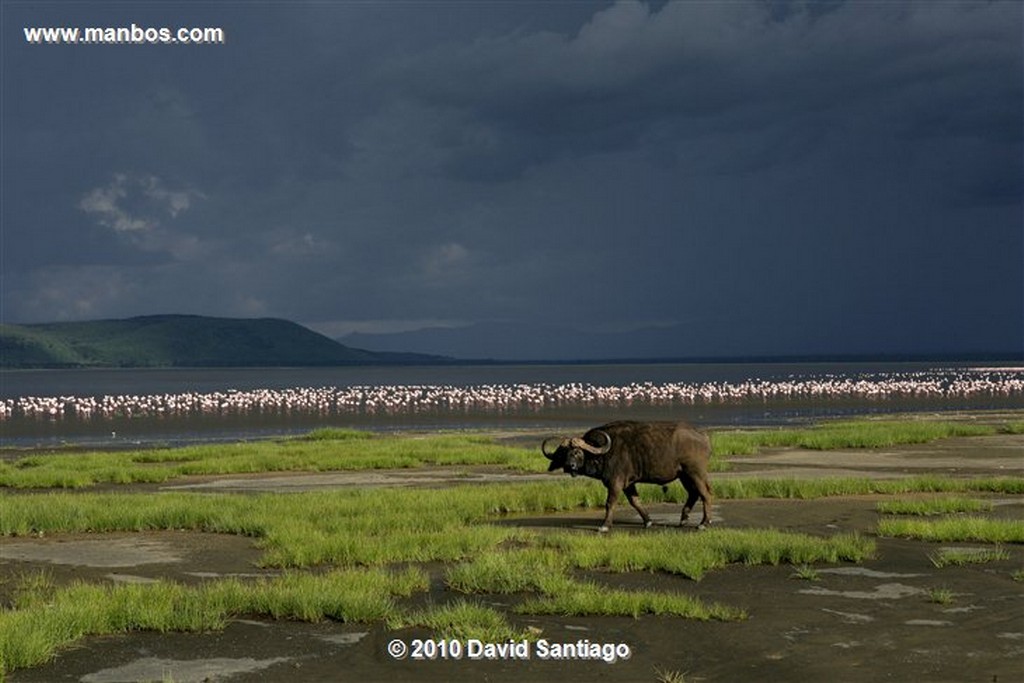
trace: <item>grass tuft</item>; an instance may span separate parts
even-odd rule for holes
[[[410,614],[394,616],[388,619],[388,628],[397,629],[417,626],[429,629],[442,638],[466,640],[472,638],[488,642],[501,642],[511,640],[520,640],[531,637],[531,632],[517,630],[511,625],[503,612],[467,600],[458,600],[452,603],[429,608]]]
[[[942,421],[880,420],[855,420],[828,423],[805,429],[772,429],[716,432],[711,435],[714,452],[719,455],[751,455],[765,448],[800,448],[816,450],[832,450],[850,448],[880,448],[906,444],[925,443],[940,439],[953,437],[993,435],[1000,431],[994,426]]]
[[[428,578],[421,569],[409,569],[401,573],[378,570],[345,570],[316,575],[293,573],[252,582],[229,579],[214,581],[193,588],[166,581],[141,585],[99,585],[77,582],[56,590],[49,579],[43,576],[23,580],[17,609],[0,611],[0,662],[6,671],[38,665],[51,659],[59,648],[86,636],[143,630],[200,632],[222,629],[230,618],[247,615],[315,621],[329,619],[360,622],[382,620],[394,612],[393,598],[427,590]]]
[[[942,568],[948,566],[963,566],[973,564],[979,564],[1009,559],[1011,553],[1001,548],[944,548],[937,552],[928,555],[935,568]]]
[[[802,564],[794,567],[794,572],[790,577],[809,581],[819,581],[821,577],[819,572],[812,566],[806,564]]]
[[[875,551],[875,542],[855,534],[843,534],[825,538],[768,529],[714,529],[701,533],[682,533],[672,530],[644,534],[643,544],[631,535],[594,536],[566,533],[546,535],[541,541],[542,545],[558,549],[575,567],[617,572],[656,571],[678,574],[697,581],[709,571],[731,564],[762,565],[856,562],[872,557]]]
[[[637,619],[642,615],[667,615],[690,619],[728,621],[747,619],[746,611],[718,604],[709,604],[685,594],[668,592],[615,590],[592,582],[578,582],[567,592],[530,599],[518,606],[515,610],[523,614],[573,616],[587,615],[608,616],[630,616]]]
[[[892,518],[883,518],[878,524],[878,533],[883,536],[910,538],[935,542],[960,542],[969,541],[989,543],[1024,543],[1024,521],[1014,520],[988,519],[980,517],[969,516],[945,518],[936,520],[927,520]]]
[[[938,515],[947,515],[961,513],[989,512],[993,507],[992,503],[988,501],[955,497],[948,498],[937,498],[929,500],[901,500],[880,502],[877,506],[877,510],[882,514],[927,516]]]
[[[928,598],[930,602],[942,605],[951,605],[955,600],[956,594],[951,589],[945,588],[933,588],[928,591]]]

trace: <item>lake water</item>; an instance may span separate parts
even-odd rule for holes
[[[506,365],[242,369],[42,370],[0,372],[0,446],[26,448],[66,444],[92,446],[172,444],[257,438],[299,433],[325,425],[379,430],[472,428],[568,430],[619,418],[684,419],[702,426],[777,424],[865,414],[931,411],[1024,409],[1024,369],[1018,364],[972,365],[909,363],[733,364]]]

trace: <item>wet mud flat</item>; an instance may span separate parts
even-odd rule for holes
[[[683,673],[686,681],[782,680],[891,681],[1024,681],[1024,584],[1012,576],[1024,567],[1024,547],[1004,544],[1010,558],[976,565],[936,567],[929,557],[941,548],[984,545],[878,538],[876,557],[858,564],[814,565],[814,580],[799,577],[794,566],[727,566],[697,581],[652,571],[622,574],[586,572],[585,577],[615,588],[672,590],[747,610],[749,619],[734,622],[698,621],[664,617],[534,617],[510,613],[522,596],[482,595],[472,599],[508,610],[514,625],[530,629],[551,643],[626,645],[629,658],[545,658],[530,644],[527,657],[462,658],[396,659],[388,649],[396,639],[408,646],[433,634],[421,629],[388,630],[383,624],[307,623],[261,619],[235,619],[222,631],[198,634],[141,632],[86,638],[43,666],[10,672],[8,681],[115,683],[123,681],[450,681],[658,681],[661,674]],[[17,576],[44,569],[59,583],[80,579],[92,582],[143,582],[166,579],[188,584],[226,576],[251,577],[276,573],[256,566],[261,553],[252,538],[170,531],[160,532],[63,535],[0,540],[0,599],[8,602],[7,588]],[[869,452],[778,452],[754,459],[736,458],[736,476],[832,476],[835,471],[888,478],[933,472],[953,476],[1022,476],[1022,437],[952,439],[934,444]],[[721,500],[716,503],[714,524],[728,528],[772,528],[824,536],[850,531],[874,537],[880,515],[875,508],[884,495],[807,500]],[[601,517],[599,509],[504,519],[493,522],[532,530],[567,529],[593,535]],[[976,495],[992,502],[991,518],[1024,520],[1024,496]],[[224,491],[279,490],[281,476],[222,478]],[[431,590],[411,601],[442,603],[462,596],[444,588],[444,565],[430,566]],[[619,506],[612,534],[629,534],[642,544],[645,533],[631,508]],[[678,520],[678,505],[660,504],[649,506],[655,521],[669,526]],[[173,487],[200,485],[199,491],[218,490],[216,477],[190,482],[175,481]],[[440,486],[433,475],[415,485]],[[949,599],[934,601],[934,591],[942,591]],[[699,533],[688,527],[665,533]],[[291,479],[285,490],[295,490],[299,482]],[[464,471],[451,483],[466,483]],[[343,479],[325,486],[346,487]]]

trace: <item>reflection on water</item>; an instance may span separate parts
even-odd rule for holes
[[[230,440],[300,433],[322,426],[345,426],[375,430],[488,428],[557,430],[594,424],[613,419],[685,419],[703,426],[770,424],[872,413],[1024,408],[1024,368],[931,367],[920,364],[826,364],[808,365],[698,364],[624,365],[562,365],[296,369],[36,371],[0,372],[0,438],[3,446],[20,448],[65,444],[100,446]]]

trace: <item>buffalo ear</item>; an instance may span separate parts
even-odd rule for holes
[[[563,466],[559,464],[552,460],[552,461],[549,466],[548,471],[549,472],[551,472],[562,468]]]

